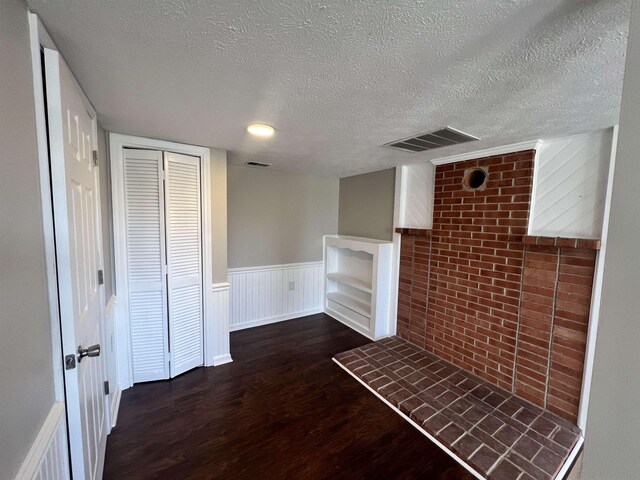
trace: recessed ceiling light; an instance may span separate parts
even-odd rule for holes
[[[247,131],[252,135],[263,138],[269,138],[273,136],[276,130],[271,126],[263,124],[251,124],[247,126]]]

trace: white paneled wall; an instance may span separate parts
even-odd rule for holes
[[[529,235],[572,237],[577,238],[600,238],[601,234],[609,164],[611,153],[613,128],[575,136],[544,141],[538,151],[535,168],[533,197],[531,209]]]
[[[213,318],[211,324],[213,328],[209,329],[209,338],[206,340],[213,345],[214,349],[207,349],[212,352],[213,358],[205,360],[207,365],[219,365],[231,362],[229,335],[229,308],[230,284],[225,282],[212,285],[211,293],[212,297],[211,302],[211,310],[210,314]]]
[[[321,312],[323,311],[323,262],[303,263],[230,269],[228,275],[231,286],[231,319],[230,330],[232,331],[280,321]]]
[[[401,166],[400,173],[401,177],[400,188],[400,195],[399,199],[400,203],[398,224],[395,226],[406,228],[415,228],[428,229],[432,228],[433,211],[435,176],[435,165],[429,162],[424,163]]]
[[[53,406],[42,427],[15,480],[65,480],[70,478],[66,432],[65,410],[63,402],[56,402]]]

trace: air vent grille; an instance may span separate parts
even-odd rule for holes
[[[264,163],[251,161],[250,162],[246,162],[246,165],[251,166],[257,167],[261,167],[263,168],[271,166],[271,164]]]
[[[416,153],[463,143],[480,139],[449,127],[446,127],[440,130],[407,138],[402,140],[392,142],[385,144],[385,146],[413,153]]]

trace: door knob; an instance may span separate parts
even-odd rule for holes
[[[96,344],[84,349],[81,345],[78,348],[78,362],[81,362],[83,358],[88,357],[98,357],[100,354],[101,348],[99,344]]]

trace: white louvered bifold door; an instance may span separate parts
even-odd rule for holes
[[[162,152],[149,150],[124,149],[125,196],[129,295],[129,310],[134,382],[152,381],[169,378],[169,364],[167,322],[167,287],[164,269],[165,255],[164,195],[162,185],[163,174],[162,167]]]
[[[203,364],[203,301],[201,239],[200,163],[200,158],[165,152],[166,233],[168,273],[169,319],[169,344],[171,359],[170,368],[172,377]]]

